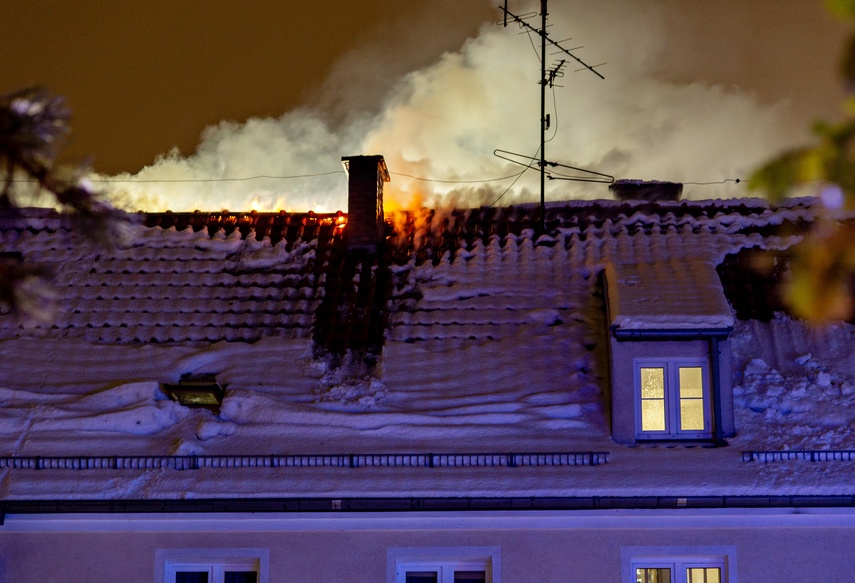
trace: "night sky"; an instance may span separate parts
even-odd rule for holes
[[[51,0],[4,0],[0,22],[0,90],[1,94],[38,84],[66,96],[73,111],[73,135],[62,157],[67,161],[90,160],[94,170],[102,174],[135,173],[175,146],[186,156],[194,153],[204,128],[225,120],[242,123],[251,118],[275,118],[302,107],[314,110],[334,132],[360,115],[372,115],[382,110],[385,97],[403,74],[433,65],[445,51],[458,51],[467,38],[476,37],[482,25],[492,33],[500,14],[497,0],[475,0],[258,1],[238,3],[221,0],[162,0],[64,3]],[[645,75],[670,82],[715,84],[741,91],[763,106],[788,102],[787,123],[804,132],[814,118],[837,116],[841,104],[835,67],[847,29],[814,0],[607,0],[603,1],[566,3],[596,24],[579,30],[554,31],[559,40],[573,35],[567,46],[585,45],[582,56],[594,63],[609,59],[602,47],[619,47],[630,55],[634,44],[661,45],[643,65]],[[636,67],[621,55],[601,69],[611,84],[625,76],[620,67]],[[632,21],[642,14],[657,22],[664,36],[651,39],[640,24],[635,37]],[[537,75],[538,64],[525,39],[512,30],[506,34],[531,61],[532,75]],[[520,13],[538,6],[511,0],[510,8]],[[572,80],[585,88],[594,83],[576,73]],[[505,104],[508,117],[518,115],[514,102]],[[515,146],[499,139],[483,148]],[[552,1],[549,12],[560,10],[564,2]],[[532,79],[530,94],[537,92],[536,79]]]
[[[426,0],[312,1],[253,0],[242,4],[226,0],[156,0],[57,2],[53,0],[4,0],[0,20],[0,94],[38,84],[66,96],[73,111],[73,140],[66,149],[72,160],[91,157],[96,170],[106,173],[135,172],[175,145],[184,153],[193,153],[203,128],[223,120],[243,121],[251,116],[277,116],[300,105],[322,102],[329,107],[343,88],[323,85],[348,55],[381,60],[390,81],[410,69],[426,64],[444,51],[456,49],[486,19],[497,18],[492,3]],[[377,47],[395,47],[393,54],[381,54]]]

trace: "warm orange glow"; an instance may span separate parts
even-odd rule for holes
[[[417,187],[412,190],[404,190],[399,187],[393,187],[391,182],[384,187],[384,197],[383,204],[385,213],[393,213],[400,210],[415,210],[424,206],[426,193],[417,185],[409,185]]]
[[[272,197],[263,197],[259,195],[254,195],[250,201],[249,208],[250,211],[266,212],[274,212],[280,209],[288,208],[286,197],[279,197],[274,200]]]
[[[347,218],[342,211],[338,211],[334,219],[335,227],[334,231],[334,235],[340,235],[343,231],[345,227],[347,222]]]

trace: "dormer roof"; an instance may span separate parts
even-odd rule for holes
[[[732,309],[726,298],[714,263],[710,260],[681,259],[655,262],[633,263],[607,263],[604,268],[610,318],[609,325],[614,330],[700,330],[729,329],[733,327],[734,319]]]

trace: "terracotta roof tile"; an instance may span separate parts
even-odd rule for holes
[[[266,336],[313,337],[323,345],[340,348],[343,342],[376,343],[377,322],[387,322],[390,337],[413,340],[436,336],[431,330],[443,326],[443,334],[466,340],[512,335],[514,324],[536,316],[537,310],[560,310],[583,303],[602,304],[602,292],[596,275],[607,262],[653,263],[665,258],[695,257],[699,253],[715,266],[743,248],[761,245],[785,248],[789,243],[788,234],[812,221],[809,201],[793,201],[776,210],[761,200],[623,204],[610,201],[579,201],[549,206],[547,220],[550,236],[537,237],[532,228],[537,222],[537,206],[434,211],[399,216],[389,238],[382,269],[349,260],[343,252],[342,230],[335,227],[339,215],[271,213],[154,213],[138,215],[128,246],[102,250],[80,241],[65,218],[47,211],[28,211],[12,218],[0,218],[0,244],[4,250],[21,251],[26,260],[53,265],[63,306],[51,334],[83,336],[103,342],[191,342],[229,340],[256,340]],[[7,316],[0,319],[0,339],[26,333]],[[527,294],[532,284],[555,291],[553,296]],[[555,267],[545,271],[537,265],[544,261]],[[728,300],[735,293],[726,285]]]

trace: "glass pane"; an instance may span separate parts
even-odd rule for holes
[[[636,568],[636,577],[637,583],[671,583],[670,568]]]
[[[645,368],[640,368],[641,386],[641,397],[644,399],[663,399],[665,387],[664,380],[664,368]]]
[[[175,579],[176,583],[208,583],[208,572],[196,572],[180,571],[175,573],[176,577]]]
[[[486,583],[486,571],[455,571],[454,576],[454,583]]]
[[[679,389],[681,398],[703,398],[703,369],[700,367],[679,367]]]
[[[405,583],[438,583],[438,573],[434,572],[419,572],[411,571],[406,573]]]
[[[680,429],[684,431],[702,431],[705,429],[704,424],[704,401],[701,399],[682,399],[680,403]]]
[[[224,583],[257,583],[257,573],[254,571],[226,571],[224,575]]]
[[[719,568],[687,568],[687,583],[721,583],[721,576]]]
[[[657,400],[642,400],[642,431],[665,431],[665,411],[664,398]]]

